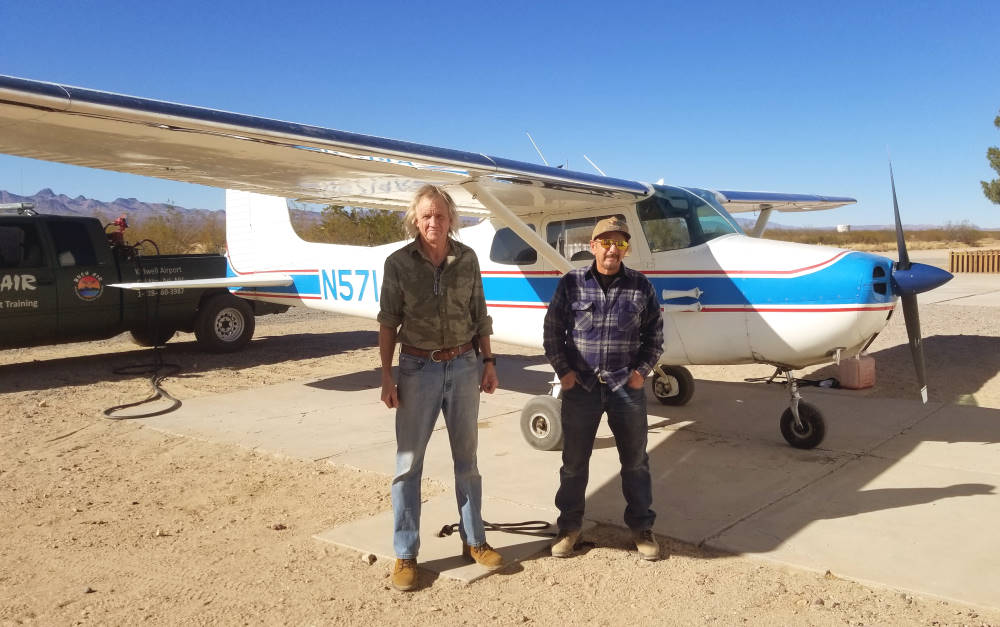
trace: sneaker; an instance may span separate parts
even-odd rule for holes
[[[491,571],[498,570],[504,566],[503,559],[500,553],[493,549],[489,544],[485,542],[479,545],[471,546],[463,543],[463,556],[472,560]]]
[[[477,563],[491,571],[497,570],[503,567],[503,559],[500,553],[493,549],[489,544],[485,542],[479,545],[471,546],[463,543],[463,556],[473,559]]]
[[[551,546],[551,555],[554,557],[564,558],[572,556],[575,552],[575,547],[581,534],[580,530],[575,530],[569,531],[561,530]]]
[[[660,559],[660,548],[651,529],[646,529],[633,532],[633,539],[641,558],[649,561],[654,561]]]
[[[391,577],[391,581],[394,588],[401,591],[410,591],[416,588],[417,584],[417,563],[415,559],[396,559],[394,569]]]

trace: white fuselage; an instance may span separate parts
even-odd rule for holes
[[[760,362],[796,368],[832,360],[839,349],[846,355],[859,352],[884,326],[896,300],[889,279],[893,261],[874,255],[831,248],[757,239],[739,234],[728,234],[697,246],[650,253],[640,233],[633,233],[633,247],[624,263],[645,273],[657,289],[664,312],[664,351],[663,364],[734,364]],[[293,233],[284,200],[229,191],[227,198],[227,233],[231,270],[238,275],[277,273],[291,275],[295,284],[280,288],[240,288],[233,291],[242,297],[371,318],[377,315],[385,256],[407,242],[371,247],[307,243]],[[458,239],[478,251],[485,293],[497,340],[532,347],[542,347],[542,317],[561,274],[541,260],[525,264],[499,263],[490,258],[498,228],[489,219],[460,231]],[[546,226],[539,215],[538,229]],[[587,259],[572,264],[589,265]],[[629,217],[629,207],[620,210]]]

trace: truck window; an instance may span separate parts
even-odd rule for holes
[[[97,265],[97,257],[85,224],[78,222],[53,221],[49,225],[56,253],[58,264],[63,267]]]
[[[36,227],[29,224],[0,225],[0,268],[35,268],[43,265],[42,251]]]

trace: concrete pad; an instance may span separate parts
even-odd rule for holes
[[[423,502],[421,510],[421,541],[418,563],[419,567],[447,577],[469,583],[492,573],[461,555],[461,540],[457,532],[445,537],[439,537],[439,532],[443,526],[458,522],[457,508],[453,494],[443,494]],[[391,563],[395,558],[392,542],[393,517],[391,511],[379,515],[336,527],[316,535],[316,539],[364,553],[371,553]],[[552,523],[547,529],[519,531],[499,531],[487,530],[487,542],[503,555],[505,563],[504,571],[510,572],[511,565],[547,551],[557,530]],[[494,498],[484,498],[482,513],[485,522],[507,523],[537,521],[554,521],[557,514],[554,510],[542,510]],[[586,523],[585,529],[593,527],[593,523]]]
[[[258,389],[188,400],[176,412],[143,420],[145,424],[166,432],[231,443],[293,457],[316,459],[331,457],[350,449],[373,447],[389,443],[394,445],[395,435],[393,416],[380,401],[377,391],[365,390],[339,392],[334,394],[315,385],[297,382],[268,386],[264,395]]]
[[[968,472],[865,457],[848,464],[838,472],[767,508],[708,543],[716,548],[739,553],[753,553],[780,562],[853,579],[994,608],[1000,606],[1000,555],[991,523],[1000,517],[1000,501],[995,494],[1000,475]]]
[[[1000,306],[1000,274],[966,274],[958,273],[952,279],[943,285],[930,291],[918,295],[918,305],[933,304],[972,306]]]
[[[859,456],[801,490],[773,503],[707,542],[712,546],[732,552],[761,554],[767,558],[859,580],[990,607],[1000,607],[1000,543],[990,530],[991,522],[1000,518],[1000,410],[948,405],[937,410],[865,456]]]
[[[803,394],[827,415],[828,435],[820,450],[803,451],[787,447],[778,431],[778,419],[788,399],[781,385],[698,381],[694,399],[686,408],[650,404],[649,454],[654,483],[656,533],[741,554],[752,554],[820,572],[829,569],[840,576],[991,607],[1000,606],[1000,536],[989,532],[990,521],[1000,519],[1000,429],[1000,410],[860,397],[850,391],[807,388]],[[141,421],[156,428],[309,459],[318,459],[392,475],[394,462],[393,412],[379,404],[376,373],[367,372],[319,381],[287,384],[187,401],[179,412]],[[553,503],[562,455],[529,448],[520,433],[520,409],[532,395],[507,389],[481,398],[479,464],[489,502],[529,510],[531,515],[484,510],[484,517],[509,522],[554,516]],[[605,424],[595,440],[586,518],[621,526],[623,508],[615,443]],[[342,545],[391,557],[391,523],[389,516],[358,527],[362,540],[333,536]],[[441,422],[428,447],[424,476],[453,486],[449,444]],[[438,556],[421,550],[421,558],[444,572],[468,566],[457,562],[456,540],[452,537]],[[442,514],[424,513],[428,530],[458,519],[450,492],[441,500]],[[527,373],[519,390],[545,390],[536,373]],[[505,546],[491,531],[489,542]],[[538,365],[528,358],[521,365]]]

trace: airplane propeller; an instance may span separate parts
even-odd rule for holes
[[[894,292],[900,296],[909,345],[916,371],[922,402],[927,403],[927,383],[917,300],[917,294],[936,288],[953,278],[953,274],[931,265],[910,262],[903,233],[897,199],[891,162],[890,163],[890,177],[893,199],[898,258],[892,272]]]

